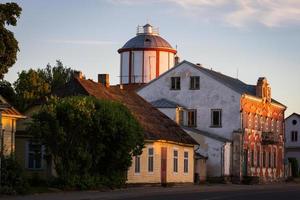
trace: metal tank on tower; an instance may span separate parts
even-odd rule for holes
[[[177,52],[166,40],[159,36],[159,30],[151,25],[147,23],[146,25],[137,27],[137,33],[135,37],[131,39],[121,48],[118,51],[121,57],[120,70],[120,84],[125,84],[146,83],[150,81],[174,66],[175,56]]]

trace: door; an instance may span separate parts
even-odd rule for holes
[[[165,147],[161,147],[161,183],[162,185],[166,185],[167,181],[167,148]]]
[[[243,176],[247,176],[248,166],[248,150],[246,149],[245,148],[244,153],[243,158],[244,156],[243,163]]]

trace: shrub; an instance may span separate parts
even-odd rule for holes
[[[1,160],[1,190],[0,192],[3,194],[23,194],[27,192],[29,188],[28,182],[27,181],[24,175],[24,173],[21,167],[17,162],[13,156],[5,157],[3,156]]]

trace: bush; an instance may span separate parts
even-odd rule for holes
[[[13,156],[8,156],[10,157],[2,157],[1,162],[1,190],[0,192],[3,194],[23,194],[27,192],[29,188],[28,182],[27,181],[24,175],[24,173],[21,167],[14,158]]]

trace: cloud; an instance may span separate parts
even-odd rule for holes
[[[107,1],[116,5],[122,4],[131,5],[135,5],[159,3],[166,3],[168,6],[173,5],[182,9],[176,11],[174,14],[178,14],[178,12],[184,12],[205,21],[220,21],[231,26],[240,27],[244,27],[253,24],[260,24],[267,27],[279,27],[293,25],[300,25],[300,0],[107,0]]]
[[[62,44],[66,44],[83,45],[111,45],[118,44],[117,42],[109,41],[90,40],[64,40],[54,39],[52,40],[47,40],[47,42],[54,43]]]

